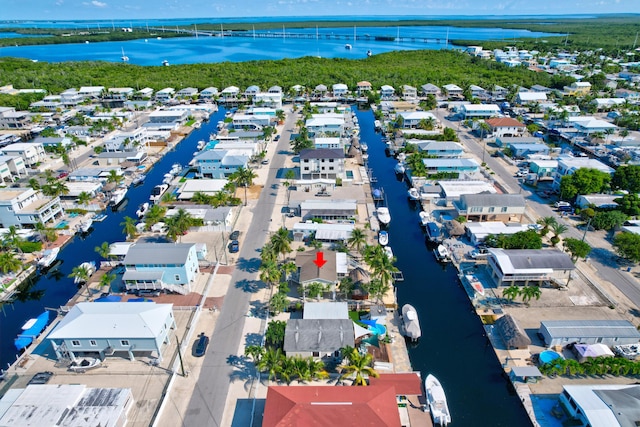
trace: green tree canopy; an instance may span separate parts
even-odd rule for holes
[[[619,205],[619,209],[624,213],[631,216],[635,216],[640,215],[640,199],[637,193],[630,193],[622,196],[613,200]]]
[[[502,234],[496,235],[488,235],[485,240],[485,242],[488,246],[506,249],[542,249],[542,237],[534,230],[528,230],[516,233],[512,235],[506,235]]]
[[[589,254],[592,248],[589,244],[581,240],[573,238],[566,237],[563,242],[564,249],[570,253],[573,261],[575,262],[578,258],[586,258]]]
[[[618,234],[614,238],[613,245],[616,250],[618,254],[624,258],[634,262],[640,262],[640,235],[632,233],[627,232],[623,232]]]
[[[612,188],[616,190],[625,190],[631,193],[640,193],[640,165],[624,165],[617,168],[612,178],[611,183]]]
[[[562,198],[569,199],[576,197],[578,195],[600,193],[608,189],[611,181],[611,177],[608,173],[592,168],[580,168],[570,175],[566,175],[562,177],[560,187],[560,193]]]
[[[620,211],[615,210],[613,211],[605,211],[597,212],[592,221],[591,224],[595,229],[600,230],[610,230],[620,226],[628,219],[627,215]]]

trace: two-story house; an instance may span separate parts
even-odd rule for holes
[[[414,101],[417,99],[418,95],[417,90],[415,87],[408,85],[403,85],[402,88],[402,99],[408,101]]]
[[[431,175],[441,173],[473,174],[479,172],[480,166],[477,161],[473,159],[463,158],[427,158],[422,160],[428,174]]]
[[[501,118],[490,118],[484,121],[490,127],[489,133],[495,137],[513,137],[522,136],[525,130],[526,130],[526,126],[518,121],[512,118],[506,117]]]
[[[21,156],[26,167],[33,167],[40,162],[44,160],[46,156],[44,148],[42,144],[34,142],[28,143],[16,143],[0,148],[0,154],[8,156]]]
[[[560,185],[563,176],[574,174],[576,170],[583,168],[595,169],[612,175],[615,171],[615,170],[596,159],[592,159],[588,157],[559,156],[557,160],[558,164],[556,171],[553,177],[553,182],[552,186],[557,189]]]
[[[414,140],[406,140],[406,144],[412,144],[418,147],[419,151],[426,153],[429,157],[446,158],[460,158],[464,153],[464,147],[458,143],[450,141],[436,141]]]
[[[380,91],[380,95],[381,99],[385,100],[389,100],[395,97],[395,90],[392,86],[388,85],[382,85]]]
[[[356,93],[357,91],[358,96],[366,96],[372,89],[372,85],[370,82],[366,81],[361,81],[357,83]]]
[[[149,120],[144,125],[144,127],[159,130],[174,130],[186,123],[189,115],[188,111],[162,110],[156,111],[149,114],[148,118]]]
[[[240,89],[238,87],[234,86],[230,86],[225,88],[220,92],[220,98],[222,101],[226,101],[237,100],[240,93]]]
[[[31,117],[29,113],[25,111],[17,111],[13,108],[0,108],[0,129],[23,129],[29,127],[31,123]]]
[[[300,161],[300,175],[302,179],[329,179],[344,178],[344,169],[345,154],[343,149],[322,148],[318,149],[305,149],[301,151],[299,155]]]
[[[123,261],[126,270],[122,278],[127,290],[138,290],[145,289],[175,292],[182,294],[189,293],[199,271],[200,273],[195,244],[187,243],[136,243],[130,247]]]
[[[457,85],[455,84],[447,84],[442,87],[444,92],[448,97],[449,99],[454,98],[458,98],[463,96],[463,89]]]
[[[498,105],[492,104],[462,104],[458,109],[458,113],[461,114],[464,120],[471,119],[486,119],[500,115],[500,109]]]
[[[427,96],[432,95],[436,97],[440,96],[441,95],[441,91],[439,87],[431,83],[427,83],[427,84],[421,86],[421,92],[423,96]]]
[[[2,227],[7,228],[12,225],[33,228],[38,223],[46,224],[63,215],[64,211],[61,205],[59,197],[49,197],[45,196],[41,193],[30,188],[0,188],[0,223]]]
[[[457,212],[457,216],[463,216],[469,221],[479,222],[488,221],[519,222],[524,214],[526,206],[525,200],[523,196],[519,194],[501,194],[465,194],[461,195],[459,201],[454,201],[453,204]]]
[[[337,98],[343,98],[347,96],[349,92],[348,86],[345,84],[341,83],[337,83],[337,84],[332,85],[332,92],[334,97]]]
[[[178,99],[192,99],[198,96],[198,89],[193,87],[187,87],[179,90],[174,96]]]
[[[270,125],[274,119],[274,117],[270,115],[264,114],[234,114],[232,121],[232,125],[234,129],[259,130],[263,129],[265,127]]]
[[[174,88],[167,87],[156,92],[155,97],[156,101],[160,102],[161,103],[166,103],[173,99],[176,92]]]
[[[399,113],[403,120],[403,128],[415,128],[419,127],[423,124],[429,124],[435,129],[439,124],[438,120],[433,113],[424,111],[408,111]]]
[[[573,96],[583,96],[589,94],[591,90],[591,83],[587,82],[575,82],[568,86],[564,86],[564,95]]]
[[[318,115],[306,120],[305,125],[309,133],[339,136],[341,135],[344,127],[345,121],[343,117],[334,117],[319,115]]]
[[[568,282],[572,271],[576,268],[568,254],[560,250],[554,249],[508,249],[490,248],[489,252],[488,265],[491,278],[498,286],[504,286],[508,287],[512,285],[522,286],[533,285],[539,286],[547,284],[565,286]]]
[[[218,88],[214,87],[207,87],[200,92],[199,97],[202,99],[211,99],[217,96],[219,92]]]
[[[197,155],[194,159],[194,166],[197,170],[198,176],[204,178],[222,179],[228,177],[240,168],[246,168],[250,160],[250,156],[246,150],[234,149],[215,149],[211,150],[207,150]]]
[[[109,152],[132,151],[139,151],[151,140],[146,129],[146,128],[141,127],[127,132],[117,131],[104,140],[104,149]]]
[[[12,182],[13,180],[12,175],[18,178],[25,177],[28,175],[26,167],[23,160],[20,156],[10,156],[0,155],[0,177],[6,182]]]
[[[282,109],[282,100],[283,96],[281,92],[261,92],[253,95],[253,105],[267,108],[276,109]]]

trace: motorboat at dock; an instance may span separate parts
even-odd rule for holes
[[[382,230],[381,232],[380,230],[378,237],[378,241],[380,245],[384,246],[388,245],[389,237],[388,232],[384,230]]]
[[[421,198],[419,191],[415,188],[413,187],[408,190],[408,198],[413,201],[419,201]]]
[[[434,423],[442,426],[446,426],[451,422],[451,418],[444,390],[438,379],[430,373],[425,380],[425,385],[426,399]]]
[[[111,194],[111,196],[109,200],[109,205],[113,207],[111,208],[116,208],[124,199],[128,190],[128,188],[124,187],[119,187],[114,190]]]
[[[442,240],[442,236],[441,231],[438,225],[434,222],[428,222],[426,225],[426,230],[428,237],[431,242],[441,242]]]
[[[451,255],[449,251],[445,245],[441,244],[439,244],[437,248],[433,250],[434,254],[436,258],[439,262],[450,262],[451,260]]]
[[[133,186],[137,186],[142,184],[146,178],[146,175],[144,174],[140,174],[136,176],[133,178],[132,183]]]
[[[388,225],[389,224],[391,219],[389,211],[390,210],[386,207],[378,207],[376,213],[377,213],[377,217],[380,223],[384,225]]]
[[[474,291],[476,293],[481,296],[485,296],[485,289],[480,280],[474,275],[470,274],[466,274],[464,277],[468,283]]]
[[[403,163],[402,162],[398,162],[394,168],[394,172],[399,175],[403,175],[405,173],[406,169]]]
[[[76,229],[79,233],[84,234],[88,233],[93,223],[93,219],[92,218],[88,218],[83,220],[78,224]]]
[[[38,268],[45,269],[52,265],[56,258],[60,250],[59,246],[53,248],[44,250],[42,255],[37,262]]]
[[[166,184],[160,184],[155,186],[152,190],[150,197],[150,202],[154,203],[159,202],[166,191],[168,190],[169,186]]]
[[[136,212],[137,217],[140,218],[144,217],[144,216],[147,212],[149,208],[149,203],[147,202],[145,202],[141,204]]]
[[[428,223],[433,221],[433,219],[431,215],[427,212],[423,211],[422,210],[419,214],[421,226],[426,227]]]
[[[405,304],[402,308],[402,314],[404,327],[403,330],[403,334],[412,341],[417,341],[421,336],[421,330],[418,318],[417,312],[414,307],[409,304]]]

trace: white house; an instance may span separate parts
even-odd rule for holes
[[[403,128],[414,128],[418,127],[423,120],[427,122],[431,122],[435,128],[438,126],[439,122],[433,113],[425,111],[409,111],[398,113],[403,119]]]
[[[460,106],[458,112],[463,115],[463,119],[484,118],[488,118],[500,115],[500,109],[498,105],[492,104],[464,104]]]
[[[26,177],[28,173],[22,157],[18,156],[10,156],[0,155],[0,174],[1,178],[5,181],[13,181],[10,175],[14,175],[17,177]]]
[[[175,95],[176,98],[181,99],[192,99],[192,98],[197,96],[198,94],[198,89],[193,87],[185,87],[187,88],[180,89]]]
[[[380,91],[380,95],[382,99],[390,99],[394,97],[395,95],[395,90],[392,86],[388,85],[383,85]]]
[[[299,153],[300,163],[300,175],[302,179],[327,179],[344,178],[344,167],[345,155],[343,149],[304,149]]]
[[[560,156],[558,159],[558,166],[553,177],[553,182],[552,186],[555,188],[559,188],[563,176],[573,174],[577,170],[583,168],[597,169],[602,172],[607,173],[612,175],[615,171],[615,170],[596,159],[592,159],[588,157],[582,157]]]
[[[60,197],[49,197],[45,196],[41,193],[30,188],[0,188],[0,223],[6,228],[12,225],[20,227],[26,226],[33,227],[39,222],[46,224],[63,215],[64,211],[60,203]]]
[[[513,137],[522,136],[525,130],[526,130],[526,126],[518,121],[512,118],[506,117],[500,118],[492,118],[485,120],[485,124],[489,125],[490,131],[489,131],[495,138],[502,137]]]
[[[343,97],[347,95],[349,91],[347,85],[342,83],[337,83],[332,86],[332,90],[334,98],[335,97]]]
[[[21,156],[26,167],[32,167],[44,160],[46,156],[44,148],[42,144],[34,142],[28,143],[16,143],[0,148],[0,154],[7,156]]]
[[[404,100],[411,101],[416,100],[418,95],[417,93],[417,89],[415,87],[408,85],[403,85],[402,88],[402,97]]]
[[[133,130],[125,132],[121,131],[117,131],[104,140],[104,147],[106,151],[137,151],[145,146],[151,139],[148,135],[146,128],[140,127]]]
[[[449,97],[459,97],[463,96],[463,89],[457,85],[453,84],[447,84],[442,87],[443,90],[445,94]]]
[[[160,90],[156,92],[155,97],[158,102],[165,103],[169,101],[174,98],[175,92],[176,92],[174,88],[169,88],[169,87]]]
[[[218,95],[219,92],[217,87],[207,87],[200,92],[199,97],[205,99],[209,99],[213,98]]]
[[[637,418],[637,409],[640,405],[640,386],[636,385],[608,384],[595,384],[591,385],[564,385],[559,399],[563,406],[568,411],[570,416],[578,421],[578,426],[605,427],[622,427],[627,425],[626,420]]]
[[[568,254],[560,250],[554,249],[508,249],[490,248],[489,253],[488,264],[491,277],[498,286],[507,286],[516,285],[520,286],[533,285],[541,286],[546,283],[565,286],[570,278],[570,273],[576,268]]]
[[[233,100],[237,99],[240,92],[239,88],[234,86],[230,86],[223,89],[220,94],[220,98],[223,100]]]
[[[325,134],[330,133],[340,136],[342,133],[343,127],[345,122],[344,118],[331,117],[327,117],[318,116],[306,120],[305,126],[309,132],[315,134],[323,133]]]
[[[256,93],[253,97],[253,105],[275,109],[282,109],[282,100],[283,96],[282,93],[274,92],[262,92]]]
[[[522,105],[532,103],[538,103],[547,101],[547,96],[545,92],[539,92],[531,91],[529,92],[519,92],[516,98],[516,103]]]
[[[247,167],[250,157],[246,150],[234,149],[214,149],[212,150],[207,150],[197,155],[194,159],[194,166],[198,171],[198,176],[204,178],[222,179],[229,176],[239,169]]]

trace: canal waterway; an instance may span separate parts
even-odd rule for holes
[[[457,270],[451,265],[444,266],[436,262],[430,247],[425,244],[425,236],[419,224],[419,205],[408,200],[406,183],[397,178],[393,169],[397,160],[385,155],[385,147],[380,135],[375,133],[373,113],[366,111],[357,111],[361,140],[369,145],[368,164],[378,181],[371,186],[383,188],[391,216],[389,231],[389,241],[397,260],[397,266],[406,280],[397,283],[397,296],[399,306],[409,303],[417,309],[423,335],[417,345],[410,345],[409,354],[413,369],[422,372],[423,378],[431,372],[443,383],[452,417],[452,426],[474,426],[483,425],[512,427],[532,425],[517,396],[512,392],[509,381],[503,376],[503,369],[484,333],[483,327],[457,277]]]
[[[16,351],[14,345],[14,339],[20,331],[22,326],[28,319],[36,317],[46,308],[57,308],[66,304],[78,290],[77,285],[73,283],[73,279],[68,277],[73,268],[86,261],[95,261],[97,266],[101,259],[94,249],[105,241],[111,243],[118,241],[124,241],[126,237],[121,224],[126,216],[136,218],[135,213],[139,205],[149,200],[149,196],[153,187],[162,182],[165,173],[169,171],[175,162],[185,166],[191,161],[199,140],[208,140],[211,133],[216,131],[217,122],[224,119],[225,109],[221,108],[211,116],[209,121],[202,124],[201,128],[195,130],[160,160],[148,172],[147,177],[143,184],[129,189],[126,199],[117,211],[107,210],[107,218],[102,222],[94,222],[90,234],[83,238],[76,235],[71,242],[62,249],[58,256],[58,262],[46,274],[33,277],[33,285],[29,290],[31,294],[42,293],[41,298],[15,302],[3,306],[0,312],[0,368],[5,368],[16,360]]]

